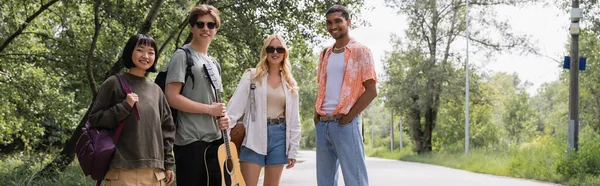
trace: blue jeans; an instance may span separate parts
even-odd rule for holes
[[[319,186],[338,186],[338,167],[341,165],[345,186],[368,186],[368,178],[365,164],[364,147],[360,129],[362,123],[359,115],[353,119],[347,125],[339,125],[338,120],[325,122],[319,122],[316,126],[316,144],[317,176],[317,182]]]
[[[286,145],[286,124],[283,122],[278,124],[267,124],[268,130],[267,155],[262,155],[257,153],[251,149],[244,146],[242,146],[239,159],[241,161],[245,161],[255,163],[261,166],[265,166],[282,165],[287,164]]]

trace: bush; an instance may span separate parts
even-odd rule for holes
[[[410,154],[401,155],[396,152],[390,154],[388,149],[374,149],[367,154],[372,156],[387,157],[396,157],[400,156],[402,160],[433,164],[472,171],[490,174],[523,178],[560,183],[568,185],[600,185],[600,141],[600,136],[590,131],[585,131],[581,137],[581,141],[579,151],[566,154],[566,141],[564,138],[558,139],[549,135],[539,136],[532,141],[518,146],[478,149],[472,149],[467,156],[462,152],[434,152],[420,155]]]
[[[533,178],[537,179],[557,182],[561,179],[553,167],[557,158],[560,156],[560,150],[558,147],[557,142],[553,140],[550,136],[539,136],[532,142],[524,143],[517,148],[512,148],[510,151],[510,158],[508,164],[508,170],[511,176],[525,178]]]
[[[78,111],[77,105],[74,101],[75,94],[66,90],[66,84],[60,75],[28,64],[18,65],[14,64],[13,71],[8,72],[7,76],[0,76],[0,95],[10,95],[0,97],[0,153],[9,153],[12,151],[23,150],[28,151],[36,149],[41,149],[40,147],[56,145],[61,143],[70,137],[71,132],[77,124],[81,114]]]
[[[581,141],[578,151],[568,153],[564,155],[559,158],[556,164],[555,170],[561,174],[568,177],[577,177],[586,180],[591,178],[588,177],[598,177],[600,174],[600,136],[590,131],[584,133],[580,141]]]
[[[398,160],[402,158],[401,157],[414,155],[414,152],[409,148],[404,148],[401,150],[397,148],[392,152],[390,152],[390,149],[385,147],[381,147],[373,149],[369,148],[365,148],[365,152],[366,156],[383,158],[388,159]]]
[[[42,154],[29,156],[23,153],[16,153],[8,156],[0,156],[0,185],[7,186],[38,185],[92,185],[95,183],[90,177],[84,177],[83,173],[78,165],[78,161],[75,161],[63,172],[57,175],[49,175],[43,176],[35,174],[53,159],[52,155]]]

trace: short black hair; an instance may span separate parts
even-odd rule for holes
[[[325,15],[326,16],[332,13],[339,12],[341,12],[342,16],[346,18],[347,21],[350,18],[347,10],[344,6],[340,5],[335,5],[331,7],[327,10],[327,11]]]
[[[159,56],[157,48],[157,46],[154,39],[151,37],[147,35],[143,34],[138,34],[131,36],[127,42],[123,50],[121,57],[123,61],[124,66],[129,69],[135,67],[135,65],[132,60],[132,55],[134,50],[137,46],[144,45],[148,45],[152,47],[155,51],[155,61],[152,66],[148,69],[147,68],[146,72],[157,72],[156,65],[156,61],[158,60]]]

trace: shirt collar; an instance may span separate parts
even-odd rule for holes
[[[352,46],[356,43],[356,40],[352,37],[350,37],[350,39],[345,48],[345,52],[347,50],[350,52],[352,52],[352,48],[353,50]],[[329,46],[327,50],[330,51],[332,51],[335,46],[335,42]]]

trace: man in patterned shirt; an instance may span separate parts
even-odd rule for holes
[[[377,79],[370,49],[350,37],[348,31],[351,21],[347,10],[344,6],[335,5],[327,10],[326,17],[327,30],[337,42],[320,53],[317,77],[319,85],[315,108],[316,110],[314,119],[316,131],[317,175],[317,181],[319,186],[337,186],[338,168],[341,163],[345,186],[368,186],[368,178],[365,164],[364,147],[361,132],[361,113],[377,95],[376,85]]]

